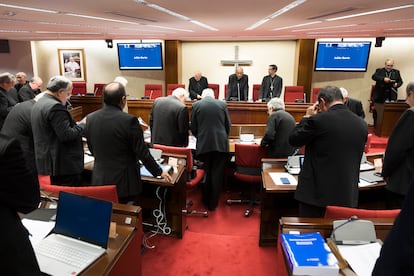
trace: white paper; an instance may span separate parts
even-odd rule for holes
[[[377,242],[378,243],[371,243],[363,245],[354,245],[350,246],[344,245],[339,245],[337,246],[341,255],[348,263],[354,272],[359,276],[371,276],[376,261],[379,255],[381,249],[381,245]]]
[[[292,175],[288,173],[284,172],[270,172],[269,174],[273,181],[276,185],[297,185],[297,181],[295,177]],[[286,178],[288,179],[290,183],[288,184],[283,184],[281,180],[281,178]]]
[[[29,238],[33,246],[46,237],[54,227],[55,225],[55,221],[47,221],[33,220],[25,218],[21,220],[23,224],[28,231],[30,235]]]
[[[359,179],[359,183],[358,186],[360,187],[364,187],[372,185],[377,184],[377,182],[369,182],[362,179]]]
[[[94,157],[87,154],[84,154],[84,164],[94,161]]]

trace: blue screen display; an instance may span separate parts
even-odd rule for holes
[[[363,72],[367,71],[368,60],[371,46],[371,42],[318,42],[317,46],[317,50],[315,64],[315,71],[340,71]]]
[[[162,46],[161,42],[155,42],[153,43],[117,43],[118,52],[119,68],[121,70],[163,70],[162,51]]]

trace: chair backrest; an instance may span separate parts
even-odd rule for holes
[[[284,97],[284,102],[296,102],[299,100],[304,100],[304,87],[302,86],[285,86]]]
[[[172,95],[172,92],[177,88],[182,87],[180,88],[185,88],[185,84],[167,84],[167,96]]]
[[[162,84],[145,84],[145,90],[144,95],[150,99],[155,99],[161,97],[162,97]]]
[[[87,91],[86,86],[86,82],[73,82],[73,86],[72,95],[86,95]]]
[[[253,84],[253,88],[252,95],[254,101],[257,101],[259,98],[261,86],[261,84]]]
[[[318,98],[317,99],[318,94],[321,89],[320,87],[314,87],[312,90],[312,103],[316,103],[316,102]]]
[[[237,167],[236,169],[238,173],[252,175],[260,175],[261,173],[262,164],[261,159],[266,157],[267,152],[265,148],[259,145],[255,144],[245,144],[235,143],[235,163]]]
[[[219,99],[219,84],[210,84],[209,82],[208,87],[209,88],[213,89],[214,93],[216,99]]]
[[[94,95],[97,96],[102,96],[103,94],[103,89],[106,84],[104,83],[95,83],[94,86]]]
[[[359,218],[395,218],[399,213],[401,209],[385,210],[370,210],[366,209],[354,208],[338,206],[327,206],[325,213],[324,218],[334,218],[347,219],[353,216],[357,216]]]
[[[64,191],[100,199],[110,201],[114,203],[118,203],[118,198],[116,185],[91,186],[86,186],[76,187],[68,186],[46,185],[42,185],[41,189],[46,192],[55,193],[59,193],[60,191]]]
[[[193,168],[193,160],[192,151],[190,148],[182,147],[167,146],[165,145],[155,144],[154,143],[153,148],[162,150],[163,153],[177,154],[186,156],[186,169],[190,174]]]
[[[227,98],[228,88],[228,84],[225,84],[224,87],[224,98],[226,99]]]

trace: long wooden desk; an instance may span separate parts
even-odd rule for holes
[[[141,275],[141,253],[140,253],[142,241],[142,216],[141,207],[132,205],[117,204],[114,202],[111,221],[117,223],[116,230],[117,236],[114,238],[109,238],[107,249],[105,254],[80,274],[84,276],[95,275],[111,275],[115,276],[120,275]],[[51,201],[42,201],[42,207],[47,208]],[[53,196],[57,198],[57,195],[49,195],[49,198]]]
[[[152,214],[152,210],[159,208],[159,201],[155,195],[155,190],[159,187],[162,191],[167,188],[167,193],[164,205],[165,203],[166,218],[168,222],[167,227],[171,227],[171,231],[170,235],[179,238],[183,237],[186,226],[186,217],[181,210],[186,210],[186,181],[185,166],[179,165],[177,170],[172,175],[173,181],[170,183],[160,179],[142,176],[141,179],[143,183],[143,193],[138,198],[137,204],[143,209],[143,220],[144,224],[156,224],[155,218]],[[93,169],[93,161],[85,164],[84,167],[88,173],[92,173]],[[183,156],[169,155],[179,158]],[[168,156],[164,156],[165,160]]]
[[[288,160],[284,159],[263,159],[263,170],[262,172],[263,186],[261,190],[261,206],[260,223],[259,246],[265,246],[276,245],[278,234],[278,219],[284,216],[298,216],[298,204],[294,197],[294,193],[296,189],[296,185],[276,185],[268,173],[275,172],[285,172],[284,166]],[[359,203],[358,207],[370,209],[385,209],[384,189],[385,183],[381,182],[381,183],[359,188]],[[382,154],[375,154],[366,156],[369,161],[382,156]]]
[[[288,233],[292,231],[297,231],[301,233],[318,232],[325,238],[329,238],[331,234],[333,226],[333,221],[336,219],[310,218],[288,217],[283,217],[279,219],[280,231],[282,233]],[[388,233],[391,229],[394,223],[394,219],[388,218],[373,218],[368,220],[373,221],[378,239],[384,240]],[[356,275],[348,266],[340,271],[342,275]],[[290,276],[291,274],[290,268],[286,262],[286,268]],[[287,261],[284,251],[283,251],[285,262]]]
[[[267,111],[267,103],[245,102],[227,102],[227,106],[232,124],[266,124],[268,116]],[[148,122],[150,113],[151,112],[153,100],[128,100],[128,112],[133,115],[141,118]],[[286,106],[286,111],[292,115],[298,123],[306,113],[306,109],[312,104],[308,103],[288,103]],[[189,111],[189,115],[191,119],[192,104],[193,102],[187,100],[186,105]]]

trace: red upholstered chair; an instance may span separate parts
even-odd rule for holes
[[[187,180],[186,184],[188,190],[196,187],[204,178],[205,171],[200,168],[195,169],[193,161],[192,151],[190,148],[180,147],[167,146],[158,144],[153,144],[153,148],[162,150],[163,154],[165,153],[176,154],[186,156],[186,164]],[[186,210],[182,210],[187,214],[201,214],[205,217],[209,216],[207,211],[202,211],[190,209]],[[187,206],[191,206],[192,202],[191,200],[187,202]],[[193,172],[193,168],[195,171],[195,175]]]
[[[73,82],[73,86],[72,95],[86,95],[87,91],[86,86],[86,82]]]
[[[167,96],[172,95],[172,92],[177,88],[182,87],[180,88],[185,88],[185,84],[167,84]]]
[[[252,93],[253,101],[257,101],[259,98],[261,86],[261,84],[253,84],[253,89]]]
[[[289,102],[290,103],[295,102],[304,101],[304,87],[302,86],[285,86],[284,95],[284,101],[285,103]]]
[[[146,98],[151,99],[155,99],[161,97],[162,97],[162,84],[145,84],[145,89],[144,94]]]
[[[400,212],[400,209],[386,210],[370,210],[366,209],[354,208],[338,206],[327,206],[325,213],[324,218],[330,218],[347,219],[352,216],[356,216],[359,218],[396,218]]]
[[[213,89],[214,93],[216,99],[219,99],[219,84],[210,84],[209,82],[208,87],[209,88]]]
[[[86,196],[92,197],[113,202],[114,203],[118,203],[118,199],[117,190],[115,185],[91,186],[84,186],[78,187],[66,186],[50,185],[50,176],[39,176],[40,188],[43,191],[47,193],[59,193],[60,191],[64,191]],[[49,178],[49,181],[46,179]]]
[[[316,103],[316,102],[318,98],[317,99],[318,94],[321,89],[320,87],[316,87],[312,89],[312,103]]]
[[[224,98],[226,99],[227,98],[228,88],[228,84],[225,84],[224,89]]]
[[[262,168],[262,164],[261,159],[266,157],[266,149],[256,144],[241,144],[237,143],[235,146],[235,158],[236,170],[234,174],[235,179],[248,184],[249,196],[247,199],[228,199],[226,203],[230,205],[236,203],[249,204],[244,214],[246,217],[250,216],[253,210],[253,206],[260,203],[256,198],[256,192],[257,184],[262,184],[262,178],[261,174]]]
[[[102,96],[103,94],[103,89],[106,84],[104,83],[95,83],[94,86],[94,95],[97,96]]]

